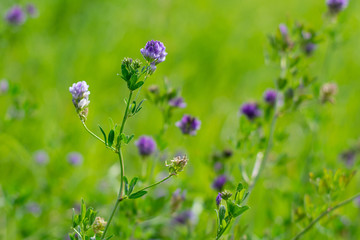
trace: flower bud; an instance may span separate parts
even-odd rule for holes
[[[221,193],[221,198],[225,200],[228,200],[232,195],[232,193],[226,190],[222,192]]]
[[[107,223],[104,219],[100,217],[96,217],[94,222],[93,223],[92,228],[95,234],[97,235],[101,235],[105,229]]]
[[[331,102],[329,103],[334,103],[335,101],[335,99],[334,98],[337,93],[338,89],[337,85],[334,83],[326,83],[321,87],[320,92],[320,98],[322,103]]]
[[[187,156],[182,156],[184,157],[178,156],[176,157],[169,162],[171,163],[166,162],[165,164],[169,169],[169,173],[172,175],[176,175],[180,172],[183,171],[184,167],[187,165],[188,161],[188,160]]]

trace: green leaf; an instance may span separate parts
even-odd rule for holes
[[[130,199],[136,199],[141,197],[146,194],[147,194],[147,191],[142,190],[137,192],[136,192],[130,195],[129,198]]]
[[[226,209],[224,205],[221,205],[219,209],[219,225],[222,225],[222,221],[224,220],[226,212]]]
[[[106,135],[104,131],[100,125],[97,126],[100,128],[100,129],[103,135],[105,143],[106,146],[107,144],[107,140]]]
[[[133,74],[130,79],[129,84],[129,85],[130,90],[136,90],[136,83],[138,79],[138,76],[135,74]]]
[[[130,184],[128,194],[131,194],[138,180],[138,179],[139,178],[135,177],[131,180]]]
[[[243,213],[250,208],[247,206],[241,206],[241,207],[233,202],[231,201],[227,201],[227,203],[229,214],[230,215],[235,218],[236,217],[240,216]]]
[[[108,138],[108,146],[111,147],[113,143],[115,134],[114,131],[115,130],[111,130],[109,133]]]
[[[135,90],[141,87],[144,83],[144,81],[140,81],[136,83],[134,87],[134,91]]]
[[[237,187],[236,191],[239,192],[244,188],[242,183],[239,183]]]
[[[123,177],[125,190],[125,195],[128,195],[129,193],[128,182],[128,178],[127,180],[126,176]]]
[[[85,217],[86,213],[86,206],[83,199],[82,200],[80,211],[80,221],[83,221]]]
[[[287,84],[287,79],[283,78],[278,78],[277,81],[278,88],[281,90],[285,88]]]

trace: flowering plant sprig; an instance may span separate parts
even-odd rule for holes
[[[99,218],[98,220],[91,218],[95,234],[94,239],[109,239],[106,234],[118,207],[121,202],[127,199],[136,199],[144,196],[147,192],[146,190],[156,186],[182,171],[188,162],[188,157],[177,157],[168,164],[165,165],[169,168],[169,175],[161,180],[137,191],[133,193],[138,180],[136,176],[129,182],[125,174],[125,162],[122,153],[123,145],[130,143],[134,136],[133,134],[127,135],[124,132],[126,120],[138,113],[142,108],[143,100],[138,103],[136,101],[140,90],[148,77],[153,74],[156,69],[156,65],[164,61],[167,54],[165,51],[165,46],[160,41],[151,41],[146,44],[145,48],[141,49],[141,52],[147,62],[146,64],[142,64],[139,60],[133,60],[130,58],[126,58],[122,61],[121,68],[121,77],[126,83],[129,91],[129,95],[125,102],[126,105],[122,121],[120,125],[115,124],[107,135],[101,126],[99,126],[100,130],[103,135],[103,139],[98,136],[90,130],[85,123],[88,115],[89,99],[90,92],[89,87],[85,81],[76,83],[69,89],[73,99],[73,103],[83,125],[88,132],[94,137],[103,143],[108,148],[118,155],[120,166],[120,188],[114,206],[107,223]],[[149,155],[154,148],[154,143],[148,144],[148,139],[144,140],[140,139],[137,143],[141,154]],[[73,230],[79,234],[86,234],[88,227],[84,228],[84,226]],[[139,89],[137,96],[133,99],[133,92]],[[97,238],[100,232],[101,237]]]

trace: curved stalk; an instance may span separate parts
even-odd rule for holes
[[[357,198],[360,197],[360,193],[359,193],[348,199],[343,201],[332,207],[330,207],[322,213],[315,219],[306,227],[293,238],[292,240],[296,240],[298,239],[307,232],[319,221],[324,217],[333,211],[351,202]]]
[[[105,141],[103,140],[89,129],[83,120],[81,121],[83,125],[87,132],[101,142],[106,145]],[[115,148],[106,146],[106,147],[111,149],[112,150],[116,152],[117,150]]]

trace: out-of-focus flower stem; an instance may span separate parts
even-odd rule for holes
[[[114,215],[119,205],[122,200],[124,180],[125,169],[124,171],[124,163],[122,154],[121,149],[121,142],[118,149],[117,148],[117,153],[119,158],[120,168],[120,187],[118,195],[114,206],[110,216],[108,220],[104,231],[101,238],[104,239],[106,235],[106,233]],[[128,113],[133,91],[130,91],[123,119],[120,130],[120,137],[123,132],[126,121],[128,117]]]
[[[324,217],[333,211],[351,202],[357,198],[360,197],[360,192],[352,197],[343,201],[332,207],[330,207],[323,212],[306,227],[293,238],[292,240],[296,240],[298,239],[313,227],[313,225],[314,225]]]
[[[138,192],[143,191],[150,188],[155,187],[157,185],[158,185],[163,182],[167,180],[176,174],[170,174],[170,175],[155,183],[141,189],[136,192]]]

